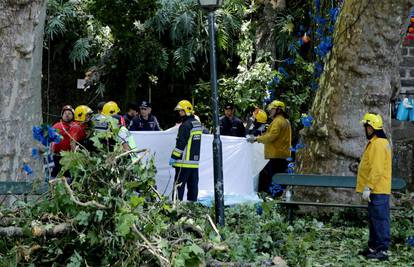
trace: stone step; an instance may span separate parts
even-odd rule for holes
[[[393,140],[401,140],[414,139],[414,123],[412,122],[406,121],[392,120],[392,136]]]

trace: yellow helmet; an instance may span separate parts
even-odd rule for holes
[[[194,113],[192,104],[187,100],[180,100],[177,105],[174,109],[175,111],[180,110],[184,110],[186,115],[189,116],[193,114]]]
[[[383,129],[383,123],[381,115],[373,113],[366,113],[361,121],[362,124],[367,124],[371,126],[374,130],[379,130]]]
[[[260,109],[259,109],[256,114],[255,117],[256,121],[260,123],[266,123],[267,121],[267,117],[268,119],[266,112]]]
[[[284,102],[277,100],[275,100],[269,104],[267,108],[269,110],[273,109],[274,108],[280,107],[283,111],[286,111],[286,106]]]
[[[110,101],[104,104],[106,105],[103,106],[102,113],[103,115],[110,116],[115,115],[120,112],[120,108],[118,107],[117,103],[113,101]]]
[[[84,122],[88,119],[86,118],[88,114],[92,114],[93,113],[92,109],[85,105],[80,105],[76,107],[74,112],[75,116],[74,120],[80,122]]]

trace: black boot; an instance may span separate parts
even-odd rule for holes
[[[368,254],[371,254],[375,252],[375,250],[368,247],[366,248],[365,249],[358,252],[358,256],[359,255],[366,257],[367,257]]]
[[[386,251],[376,251],[372,253],[371,253],[366,256],[367,259],[376,259],[380,261],[384,261],[388,260],[388,255]]]

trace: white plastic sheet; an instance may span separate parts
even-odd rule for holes
[[[227,205],[241,202],[258,200],[255,190],[257,181],[257,175],[267,162],[264,158],[263,153],[263,144],[252,144],[248,143],[245,138],[224,136],[221,137],[223,152],[223,171],[225,200]],[[167,164],[175,145],[178,128],[177,126],[164,131],[156,132],[131,132],[138,148],[145,148],[149,149],[152,155],[155,155],[155,163],[157,170],[156,180],[158,191],[166,196],[171,195],[174,181],[175,170]],[[212,149],[213,135],[207,134],[203,134],[202,139],[199,172],[199,200],[213,199],[214,193],[214,174]]]

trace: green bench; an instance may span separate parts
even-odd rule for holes
[[[31,181],[0,181],[0,196],[3,195],[23,195],[26,201],[28,195],[41,195],[46,192],[48,191],[48,184],[46,183],[35,184]]]
[[[284,185],[288,187],[298,186],[311,187],[343,188],[350,188],[354,189],[356,186],[356,176],[335,176],[313,175],[293,174],[279,173],[272,176],[272,181],[277,184]],[[369,205],[354,204],[332,203],[308,202],[293,200],[293,193],[291,199],[276,202],[279,204],[286,206],[288,210],[288,220],[291,222],[293,218],[293,208],[297,206],[331,207],[346,208],[361,208],[366,209]],[[392,191],[402,191],[406,186],[406,182],[400,178],[392,178]],[[391,207],[392,210],[401,209],[398,207]]]

